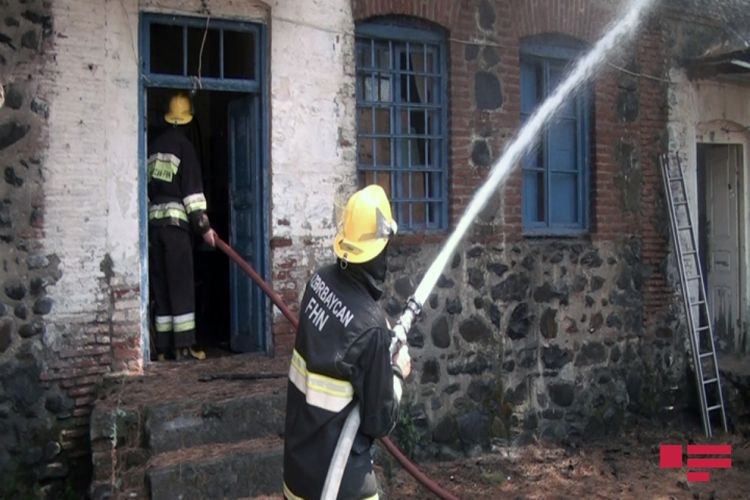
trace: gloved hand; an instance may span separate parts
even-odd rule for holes
[[[408,351],[408,347],[406,344],[402,344],[399,349],[392,357],[392,364],[397,367],[401,374],[404,380],[408,377],[411,371],[411,358]]]
[[[216,243],[216,233],[213,229],[209,229],[209,230],[204,233],[203,233],[202,237],[204,241],[205,242],[212,247],[215,247]]]

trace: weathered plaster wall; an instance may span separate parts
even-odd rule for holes
[[[334,235],[336,206],[343,206],[349,194],[356,189],[355,150],[354,50],[353,25],[350,4],[347,0],[298,2],[278,1],[272,4],[271,89],[272,239],[273,285],[289,305],[297,307],[306,281],[314,268],[332,259],[331,243]],[[292,330],[285,319],[276,311],[276,348],[278,352],[290,351],[293,341]]]

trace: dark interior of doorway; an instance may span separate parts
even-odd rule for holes
[[[697,214],[698,216],[698,241],[701,270],[705,287],[709,287],[706,281],[708,274],[706,259],[708,243],[707,238],[707,231],[706,192],[706,152],[707,148],[714,147],[710,144],[697,143],[696,173],[698,208]]]
[[[198,91],[193,97],[194,118],[187,131],[196,149],[201,164],[204,192],[207,200],[208,214],[212,226],[225,241],[229,241],[230,219],[228,189],[228,103],[245,95],[240,93],[219,91]],[[224,254],[204,243],[197,235],[194,239],[194,258],[197,337],[197,344],[206,350],[209,357],[229,354],[230,317],[229,260]],[[147,95],[148,111],[147,141],[153,140],[167,125],[163,119],[170,97],[178,90],[162,88],[150,88]]]

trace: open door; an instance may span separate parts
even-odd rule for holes
[[[260,163],[259,133],[259,114],[256,97],[249,96],[230,102],[228,108],[229,149],[228,154],[229,163],[228,182],[230,221],[230,245],[263,276],[264,272],[262,209],[263,190]],[[235,265],[230,265],[230,348],[236,352],[266,351],[265,319],[266,300],[262,291]]]
[[[739,169],[741,162],[741,147],[736,145],[703,145],[705,153],[705,207],[706,213],[704,225],[706,251],[704,256],[706,271],[706,282],[708,301],[718,348],[725,351],[738,347],[736,337],[740,329],[740,269],[739,258],[740,254],[738,217],[739,213],[739,196],[741,192]]]

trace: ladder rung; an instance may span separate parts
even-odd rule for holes
[[[689,251],[683,252],[683,257],[687,256],[688,255],[692,255],[697,254],[697,251],[695,250],[691,250]]]
[[[719,405],[715,405],[707,408],[707,410],[708,412],[723,408],[723,407],[720,403]]]
[[[705,300],[701,300],[696,302],[690,303],[690,306],[695,306],[703,304],[705,304]]]
[[[682,181],[683,179],[683,177],[681,176],[670,177],[668,174],[667,176],[670,181]]]
[[[705,326],[699,327],[694,330],[697,332],[699,332],[707,330],[711,327],[707,325]]]
[[[711,378],[713,379],[708,379],[703,381],[704,386],[705,385],[709,385],[707,384],[718,382],[718,378]]]
[[[698,356],[701,358],[701,359],[707,357],[714,355],[713,354],[713,352],[709,352],[703,353]]]
[[[678,231],[689,230],[693,229],[692,228],[692,226],[688,225],[686,226],[678,226]]]
[[[675,206],[679,206],[686,205],[689,203],[686,201],[681,201],[677,202],[674,202],[673,205]]]
[[[696,275],[694,276],[686,277],[686,281],[690,281],[698,279],[702,278],[701,277],[700,275]]]

